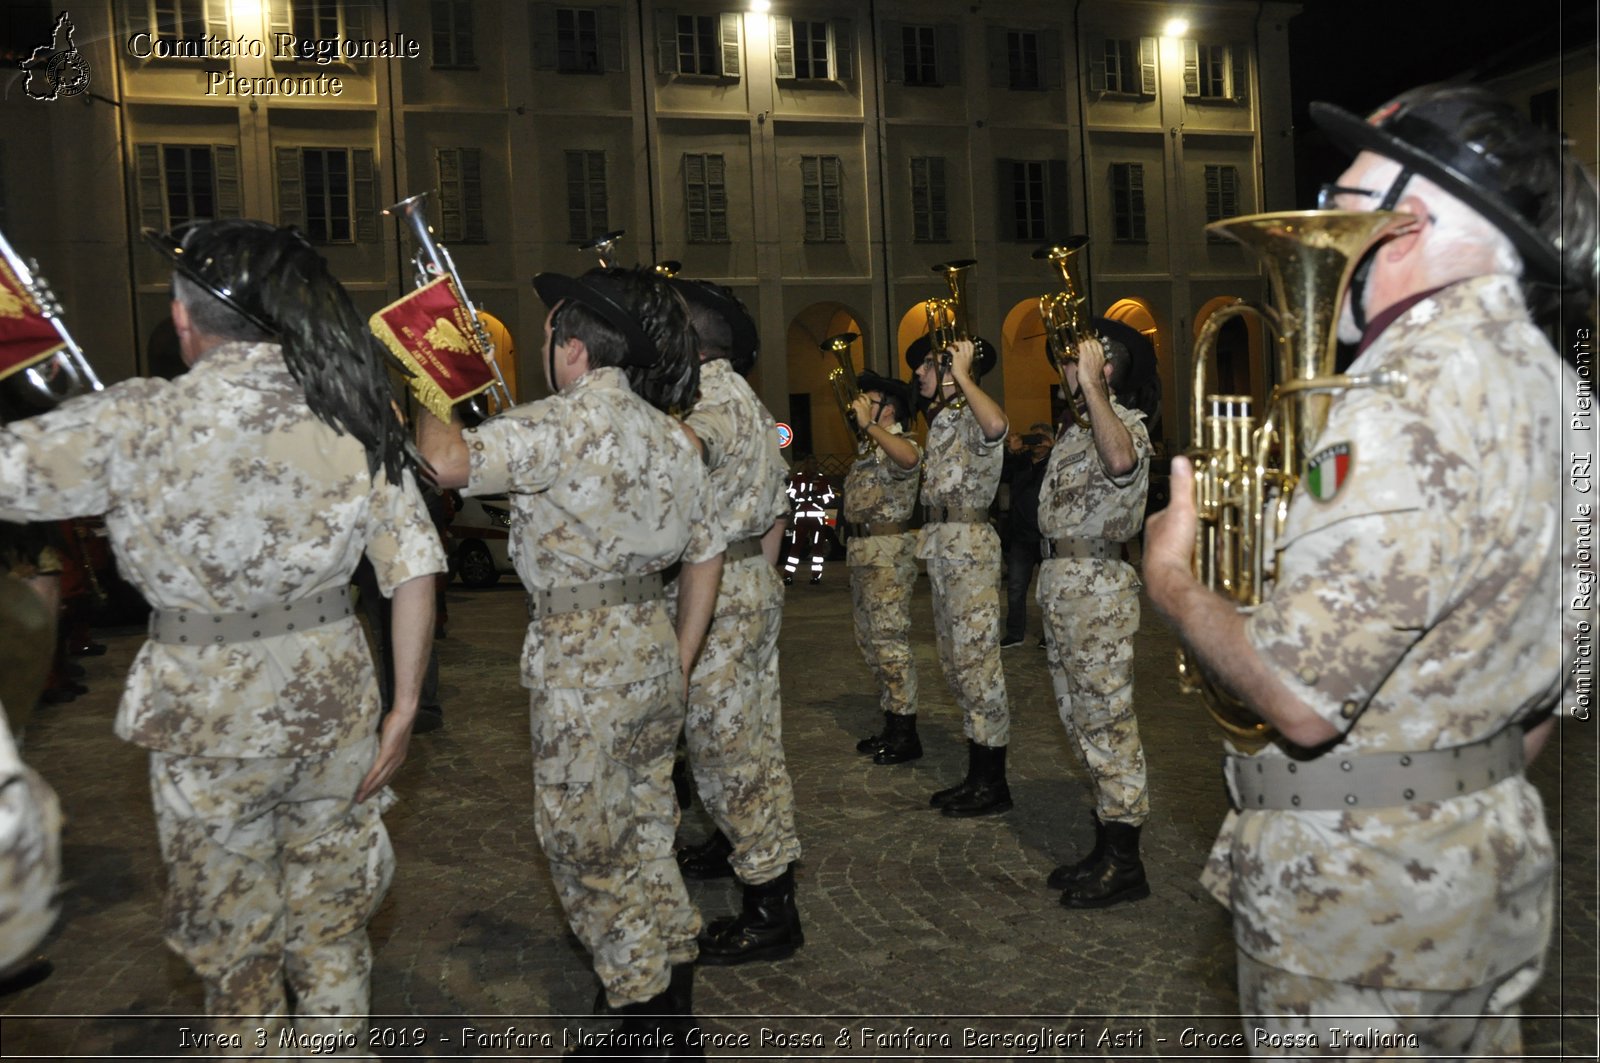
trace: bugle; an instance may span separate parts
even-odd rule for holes
[[[1373,245],[1411,219],[1392,212],[1355,212],[1327,210],[1244,216],[1211,223],[1206,230],[1235,240],[1259,258],[1268,275],[1274,303],[1266,307],[1238,301],[1218,309],[1207,320],[1196,341],[1192,398],[1194,494],[1198,518],[1192,571],[1202,583],[1244,607],[1259,605],[1275,576],[1275,552],[1306,455],[1324,427],[1332,394],[1361,387],[1403,388],[1405,375],[1390,370],[1362,375],[1334,375],[1339,312],[1355,267]],[[1248,396],[1206,394],[1206,365],[1221,329],[1228,321],[1247,313],[1259,317],[1272,335],[1277,358],[1277,383],[1268,400],[1266,418],[1257,426]],[[1271,740],[1272,728],[1236,697],[1218,686],[1180,650],[1177,663],[1182,688],[1201,693],[1215,721],[1242,747],[1257,747]]]
[[[397,217],[410,226],[418,248],[414,255],[415,285],[420,288],[442,276],[450,278],[471,320],[475,335],[494,378],[489,392],[497,408],[483,413],[499,412],[512,407],[514,401],[497,361],[495,346],[468,294],[448,250],[436,242],[427,219],[427,198],[430,193],[425,190],[400,201],[384,210],[384,214]]]
[[[855,332],[845,332],[828,338],[820,346],[822,351],[833,354],[840,365],[829,371],[828,378],[843,419],[847,428],[859,445],[865,442],[866,427],[858,422],[853,406],[860,393],[858,380],[851,356],[851,349],[860,337]]]
[[[1038,306],[1046,331],[1046,357],[1065,387],[1065,365],[1078,359],[1077,349],[1083,339],[1097,336],[1087,309],[1087,296],[1077,275],[1077,269],[1082,260],[1080,256],[1089,241],[1088,236],[1075,236],[1063,244],[1044,247],[1033,252],[1033,259],[1047,261],[1059,271],[1062,289],[1039,296]],[[1090,422],[1080,380],[1080,394],[1067,396],[1067,403],[1075,421],[1080,427],[1089,428]]]

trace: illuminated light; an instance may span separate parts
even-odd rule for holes
[[[1188,20],[1180,17],[1175,17],[1170,19],[1164,24],[1162,32],[1164,36],[1177,38],[1182,37],[1188,32],[1189,28]]]
[[[769,12],[771,8],[771,4],[770,0],[751,0],[750,7],[750,11],[755,14],[765,14]]]

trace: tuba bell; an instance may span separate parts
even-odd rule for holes
[[[967,340],[974,345],[974,367],[978,375],[986,374],[996,363],[999,357],[990,342],[973,332],[969,323],[966,286],[970,270],[977,264],[975,259],[948,261],[931,267],[932,272],[944,275],[950,295],[946,298],[928,298],[924,304],[927,321],[927,336],[930,343],[929,355],[938,354],[941,375],[950,368],[949,347],[958,340]]]
[[[1036,260],[1046,260],[1059,271],[1062,290],[1039,296],[1038,306],[1046,331],[1046,355],[1052,368],[1065,384],[1065,365],[1077,360],[1077,348],[1084,338],[1097,337],[1087,310],[1087,295],[1076,271],[1083,258],[1079,257],[1089,241],[1088,236],[1074,236],[1064,244],[1046,246],[1035,251],[1032,256]],[[1074,419],[1081,428],[1090,427],[1086,401],[1080,396],[1066,396]]]
[[[1237,301],[1213,312],[1196,338],[1190,458],[1194,467],[1194,497],[1198,518],[1192,571],[1200,582],[1244,607],[1259,605],[1276,574],[1275,552],[1304,460],[1325,425],[1332,394],[1356,388],[1386,387],[1399,391],[1405,384],[1404,374],[1388,370],[1362,375],[1333,375],[1339,312],[1354,268],[1373,245],[1411,219],[1399,213],[1318,210],[1244,216],[1211,223],[1206,230],[1235,240],[1259,258],[1268,275],[1274,303],[1265,307]],[[1206,363],[1224,323],[1247,312],[1261,318],[1274,338],[1278,381],[1267,402],[1265,419],[1257,426],[1249,396],[1206,394]],[[1237,698],[1218,686],[1180,650],[1178,656],[1179,683],[1186,692],[1201,692],[1215,721],[1242,748],[1258,748],[1272,739],[1272,729]]]
[[[442,276],[450,277],[472,322],[475,335],[495,379],[489,390],[497,409],[477,412],[485,414],[507,410],[515,403],[497,362],[495,346],[468,294],[448,250],[436,242],[427,219],[427,191],[422,191],[384,209],[384,214],[398,217],[410,226],[417,245],[413,261],[415,270],[415,286],[420,288]]]
[[[820,346],[822,351],[832,354],[840,364],[827,375],[846,427],[859,446],[865,442],[865,426],[858,423],[853,406],[854,402],[860,395],[858,380],[851,356],[851,349],[860,337],[856,332],[845,332],[828,338]]]
[[[62,320],[60,303],[33,261],[23,259],[0,232],[0,325],[0,378],[21,404],[43,412],[76,395],[103,389],[103,385]]]

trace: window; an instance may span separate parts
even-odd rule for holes
[[[1037,242],[1064,238],[1067,234],[1068,193],[1065,162],[1060,160],[1023,160],[1001,159],[997,161],[996,184],[999,200],[997,235],[1000,239],[1022,242]]]
[[[801,157],[804,221],[804,240],[811,243],[822,242],[843,242],[842,203],[842,165],[838,156],[805,155]]]
[[[883,38],[885,50],[884,71],[886,80],[911,86],[932,87],[960,84],[960,46],[957,28],[952,25],[900,24],[891,22],[884,25]]]
[[[1017,161],[1011,163],[1011,196],[1014,222],[1013,237],[1018,240],[1042,240],[1046,238],[1045,217],[1046,203],[1045,180],[1045,164],[1041,161]]]
[[[477,64],[475,55],[472,10],[470,0],[431,0],[432,41],[432,64],[434,68],[476,69]]]
[[[566,150],[567,196],[569,219],[569,241],[581,243],[609,232],[605,156],[604,151]]]
[[[1157,45],[1154,37],[1144,37],[1136,40],[1107,38],[1099,42],[1098,50],[1091,52],[1089,67],[1090,91],[1153,97],[1157,92]]]
[[[241,208],[238,151],[234,145],[214,144],[138,144],[134,150],[136,197],[140,226],[165,231],[191,221],[241,217]]]
[[[184,41],[193,43],[193,50],[180,50],[179,58],[204,58],[204,38],[211,37],[223,39],[231,36],[225,0],[136,0],[126,7],[127,34],[148,33],[152,39],[168,42]]]
[[[671,11],[657,10],[657,31],[658,67],[661,73],[732,78],[739,78],[741,69],[740,30],[742,19],[738,13],[726,12],[715,15],[674,15]]]
[[[902,26],[902,60],[903,80],[906,85],[938,85],[939,81],[935,28],[931,26]]]
[[[267,45],[275,60],[292,58],[278,47],[278,35],[291,35],[295,38],[293,59],[309,63],[316,60],[317,42],[329,40],[364,41],[373,37],[368,25],[368,17],[375,4],[370,0],[267,0],[259,6],[268,7],[270,32],[274,37]],[[340,63],[351,63],[364,60],[340,58]],[[220,5],[227,0],[207,0]]]
[[[1237,167],[1222,165],[1206,165],[1204,169],[1205,205],[1206,221],[1210,223],[1239,215],[1239,175]],[[1229,241],[1222,237],[1209,235],[1208,239]]]
[[[845,19],[821,20],[802,20],[778,15],[772,18],[775,76],[780,79],[807,80],[845,80],[853,77],[852,29],[850,21]]]
[[[913,224],[913,239],[918,242],[948,242],[948,214],[945,169],[945,159],[941,157],[912,157],[911,162],[911,177]]]
[[[337,0],[291,0],[292,31],[301,42],[338,39],[344,36],[342,4]]]
[[[729,243],[727,223],[724,157],[720,154],[684,154],[683,159],[687,236],[690,243]]]
[[[1242,102],[1247,98],[1248,78],[1245,49],[1239,45],[1201,43],[1193,40],[1184,40],[1184,94],[1186,98],[1208,100]]]
[[[1143,165],[1135,163],[1120,163],[1111,165],[1113,231],[1115,240],[1125,242],[1147,242],[1143,182]]]
[[[1011,89],[1034,90],[1041,88],[1039,35],[1033,32],[1012,30],[1007,32],[1007,63],[1009,75],[1008,84]]]
[[[563,72],[597,73],[601,70],[597,11],[590,9],[560,8],[556,12],[557,68]]]
[[[436,151],[439,199],[441,210],[441,239],[446,242],[484,243],[487,239],[484,219],[481,168],[481,150],[473,148],[443,148]]]
[[[328,244],[376,241],[377,237],[377,200],[372,149],[279,147],[275,150],[280,224],[299,227],[311,242]]]

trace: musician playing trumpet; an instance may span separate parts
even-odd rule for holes
[[[1140,855],[1140,831],[1149,813],[1146,766],[1133,709],[1133,637],[1140,623],[1139,577],[1123,556],[1123,544],[1140,534],[1147,492],[1151,447],[1142,414],[1119,403],[1115,388],[1127,378],[1132,358],[1120,341],[1086,336],[1076,346],[1077,357],[1061,360],[1061,378],[1069,400],[1087,415],[1088,427],[1065,415],[1040,488],[1038,515],[1042,561],[1037,593],[1044,620],[1048,662],[1059,715],[1094,786],[1094,845],[1085,857],[1053,870],[1047,885],[1062,890],[1061,903],[1070,908],[1098,908],[1147,897],[1149,889]]]

